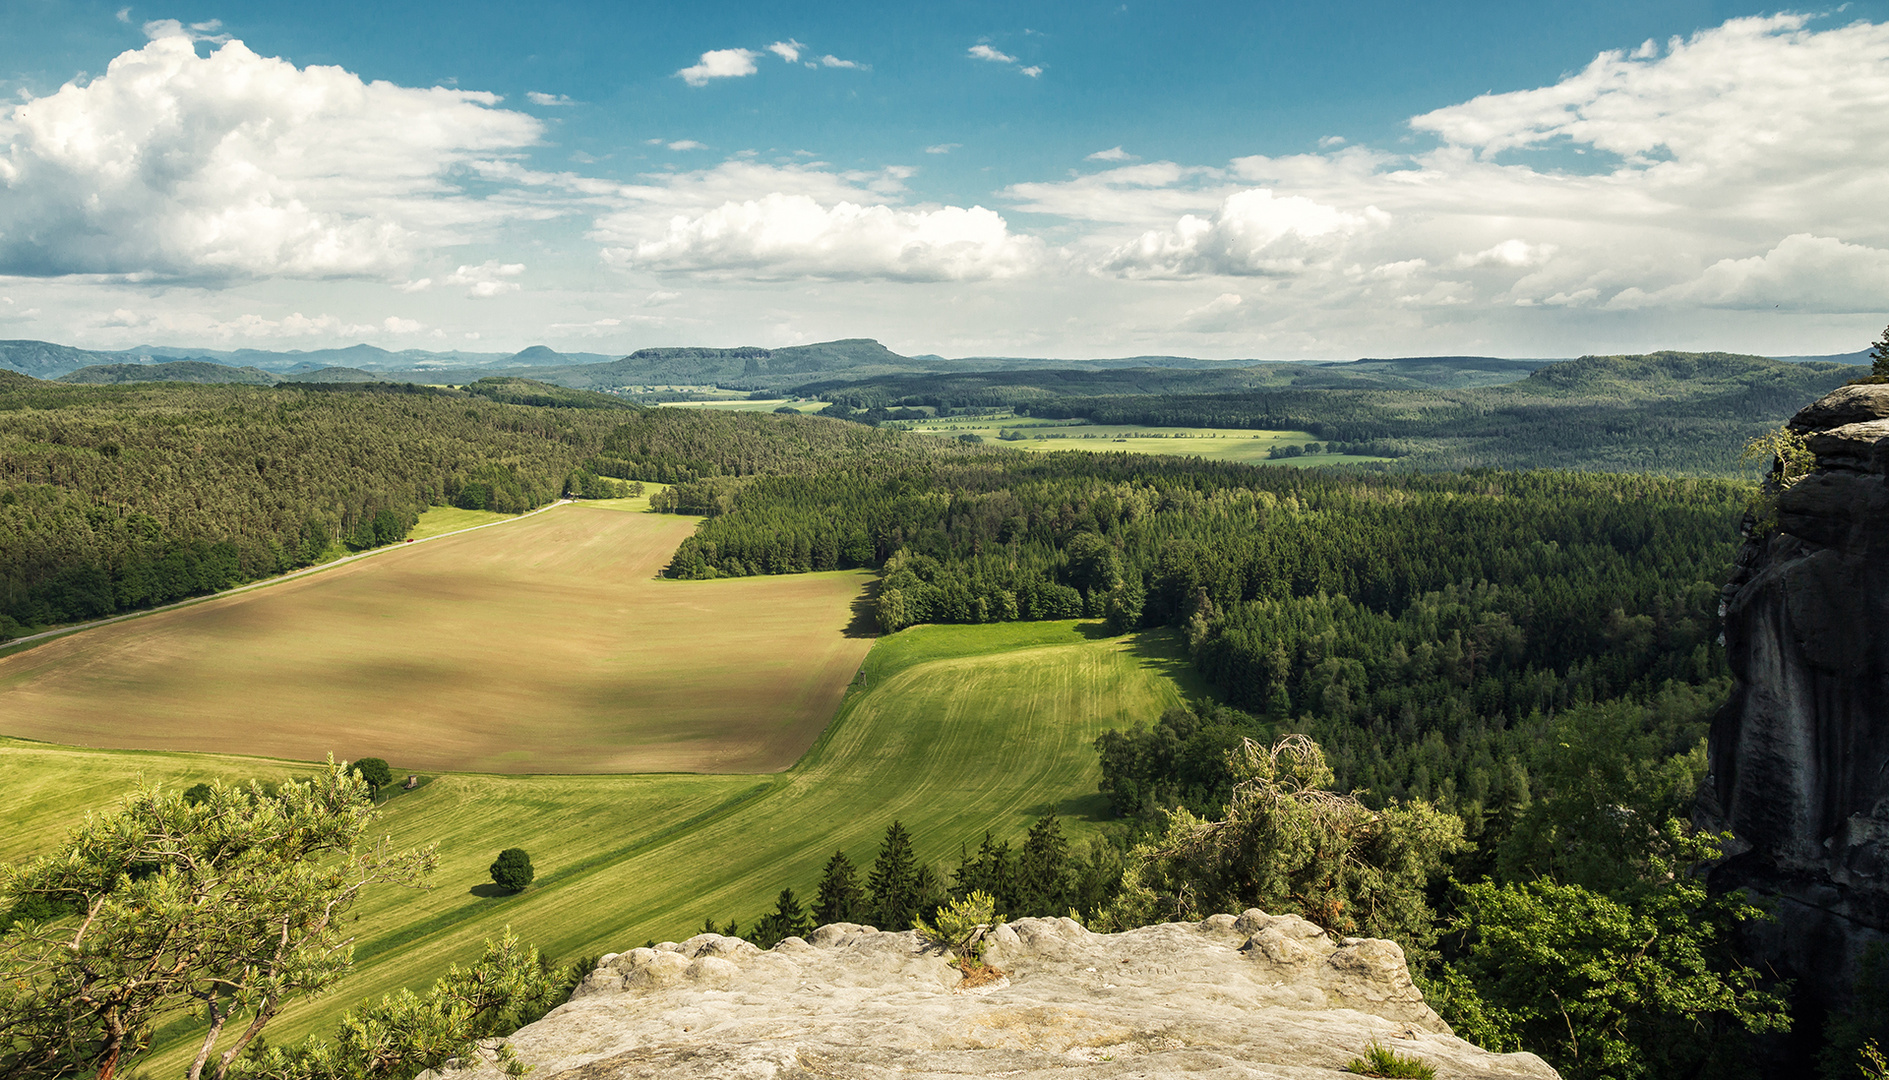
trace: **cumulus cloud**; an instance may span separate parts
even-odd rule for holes
[[[1880,313],[1889,295],[1889,250],[1804,233],[1788,236],[1766,253],[1745,258],[1719,260],[1692,280],[1649,292],[1633,286],[1615,295],[1606,306],[1615,310],[1698,305],[1717,308],[1769,309],[1774,308],[1827,313]]]
[[[566,95],[548,93],[536,91],[528,91],[526,97],[533,104],[550,107],[574,105],[574,101]]]
[[[186,25],[175,19],[162,19],[143,23],[142,30],[148,38],[154,40],[165,38],[183,38],[192,42],[202,42],[221,44],[232,39],[230,34],[218,33],[222,26],[220,19]],[[120,13],[127,17],[122,21],[128,21],[129,8]]]
[[[968,48],[968,54],[971,58],[1006,64],[1014,64],[1018,62],[1018,58],[1004,53],[986,44],[979,43]]]
[[[790,39],[786,41],[778,41],[766,46],[767,51],[774,53],[789,63],[798,62],[802,51],[806,48],[796,40]]]
[[[757,277],[879,278],[912,281],[959,281],[1011,276],[1028,270],[1038,257],[1039,244],[1011,233],[1001,215],[979,206],[908,209],[844,202],[824,205],[805,195],[773,193],[757,199],[729,203],[693,217],[676,217],[663,234],[617,252],[620,262],[645,269],[732,272]]]
[[[257,276],[393,276],[426,247],[463,240],[464,229],[508,215],[502,204],[468,196],[450,180],[455,170],[482,159],[515,152],[539,140],[541,124],[527,115],[495,108],[497,96],[477,92],[368,83],[339,68],[295,65],[257,55],[235,40],[200,58],[190,35],[179,31],[116,57],[102,76],[14,107],[0,121],[0,273],[36,276],[99,274],[171,279],[234,280]]]
[[[1119,162],[1133,160],[1137,160],[1136,156],[1126,152],[1120,144],[1111,148],[1095,152],[1086,156],[1085,160],[1109,162]]]
[[[870,70],[869,65],[865,65],[855,61],[842,59],[830,54],[825,54],[818,59],[821,67],[858,70]]]
[[[1105,270],[1138,277],[1212,275],[1295,275],[1335,254],[1349,236],[1389,222],[1389,216],[1372,206],[1352,213],[1299,196],[1277,197],[1268,189],[1251,189],[1230,195],[1211,219],[1185,215],[1172,229],[1148,232],[1110,252],[1100,265]]]
[[[522,286],[515,280],[526,269],[523,263],[501,263],[496,260],[489,260],[478,266],[461,265],[445,279],[448,284],[467,286],[466,295],[471,298],[487,299],[519,290]]]
[[[696,64],[679,70],[675,73],[691,86],[700,87],[715,79],[736,78],[755,74],[757,70],[754,62],[760,54],[744,48],[705,51]]]
[[[667,148],[673,151],[688,151],[706,149],[706,144],[690,139],[684,139],[666,143]]]

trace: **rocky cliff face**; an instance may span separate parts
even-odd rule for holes
[[[743,940],[710,934],[606,957],[566,1004],[509,1039],[521,1060],[536,1066],[532,1080],[624,1080],[647,1077],[853,1078],[1000,1076],[1034,1078],[1140,1077],[1292,1078],[1332,1075],[1375,1040],[1434,1065],[1440,1078],[1554,1078],[1555,1072],[1532,1054],[1493,1055],[1454,1037],[1413,986],[1398,946],[1376,939],[1333,940],[1304,919],[1251,910],[1240,916],[1219,915],[1197,924],[1165,924],[1112,935],[1093,934],[1069,919],[1019,919],[992,930],[986,957],[1005,977],[971,987],[939,951],[922,946],[915,935],[836,923],[763,952]]]
[[[1710,769],[1698,816],[1701,826],[1734,832],[1733,856],[1712,871],[1715,886],[1745,886],[1776,899],[1778,920],[1752,930],[1757,955],[1782,975],[1798,980],[1801,1021],[1845,1000],[1862,950],[1889,932],[1889,631],[1889,386],[1845,386],[1799,412],[1790,423],[1817,457],[1815,470],[1780,495],[1777,531],[1749,536],[1724,595],[1725,640],[1736,687],[1711,734]]]

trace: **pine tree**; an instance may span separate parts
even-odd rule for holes
[[[764,949],[771,948],[787,937],[796,936],[803,937],[813,930],[812,920],[791,888],[784,888],[778,896],[776,910],[758,919],[751,939],[754,944]]]
[[[857,921],[865,916],[865,897],[857,880],[857,870],[843,851],[836,851],[826,865],[817,889],[813,914],[818,925]]]
[[[1879,339],[1873,343],[1870,353],[1872,364],[1872,374],[1876,376],[1889,376],[1889,327],[1886,327]]]
[[[999,905],[1009,911],[1015,892],[1015,867],[1008,842],[995,842],[988,831],[975,854],[961,854],[960,865],[954,873],[954,892],[961,896],[976,891],[982,891],[991,895]]]
[[[1018,857],[1016,876],[1016,897],[1006,909],[1020,915],[1052,916],[1066,913],[1069,907],[1071,878],[1068,842],[1061,832],[1059,820],[1053,812],[1041,818],[1031,829]]]
[[[880,928],[898,929],[910,926],[918,907],[917,887],[919,870],[913,850],[910,835],[896,819],[889,827],[868,878],[869,914]]]

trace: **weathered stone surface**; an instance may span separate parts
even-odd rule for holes
[[[1751,928],[1752,944],[1765,964],[1796,983],[1810,1014],[1845,1002],[1861,951],[1889,934],[1889,682],[1889,571],[1889,385],[1844,386],[1798,413],[1791,423],[1818,458],[1815,470],[1779,497],[1779,530],[1747,539],[1724,596],[1725,640],[1735,681],[1732,698],[1713,724],[1709,773],[1697,815],[1701,826],[1735,833],[1733,855],[1712,871],[1716,887],[1750,887],[1777,900],[1778,920]]]
[[[509,1040],[521,1059],[537,1066],[532,1080],[625,1080],[648,1077],[852,1078],[1002,1076],[1037,1078],[1139,1077],[1292,1078],[1331,1077],[1374,1039],[1436,1066],[1439,1077],[1552,1078],[1555,1072],[1531,1054],[1493,1055],[1457,1038],[1421,999],[1396,944],[1372,939],[1333,940],[1304,919],[1252,911],[1191,924],[1165,924],[1112,935],[1092,934],[1070,919],[1020,919],[992,929],[986,958],[1007,976],[967,990],[957,969],[910,932],[894,933],[848,924],[831,925],[763,952],[741,940],[712,935],[606,957],[566,1004]]]

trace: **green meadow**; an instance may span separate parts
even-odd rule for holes
[[[706,918],[752,920],[784,885],[810,895],[822,864],[837,849],[868,865],[887,824],[898,818],[914,833],[920,856],[946,869],[987,831],[1014,838],[1045,812],[1056,811],[1075,839],[1093,832],[1103,811],[1092,739],[1104,729],[1146,721],[1195,692],[1176,636],[1166,629],[1107,639],[1094,622],[914,627],[876,642],[833,722],[799,763],[784,773],[757,775],[646,774],[574,776],[443,774],[385,801],[381,825],[398,845],[440,844],[441,867],[425,892],[384,888],[362,903],[355,971],[335,991],[291,1010],[270,1033],[275,1042],[327,1029],[350,1004],[403,987],[422,987],[509,924],[552,956],[564,960],[692,935]],[[281,779],[308,769],[307,763],[216,755],[87,750],[0,740],[0,781],[9,792],[3,856],[16,859],[49,848],[87,809],[104,807],[136,781],[188,784],[211,777]],[[530,851],[539,878],[518,896],[494,896],[486,870],[500,847]],[[169,1046],[154,1067],[181,1053],[188,1024],[165,1032]]]
[[[1300,467],[1386,460],[1390,459],[1320,453],[1275,460],[1268,456],[1275,447],[1316,442],[1316,435],[1298,431],[1090,424],[1086,422],[999,415],[894,422],[890,425],[914,432],[949,436],[976,435],[989,442],[1029,451],[1127,452],[1154,455],[1195,456],[1215,460]],[[1022,434],[1022,438],[1000,439],[1004,433]]]

